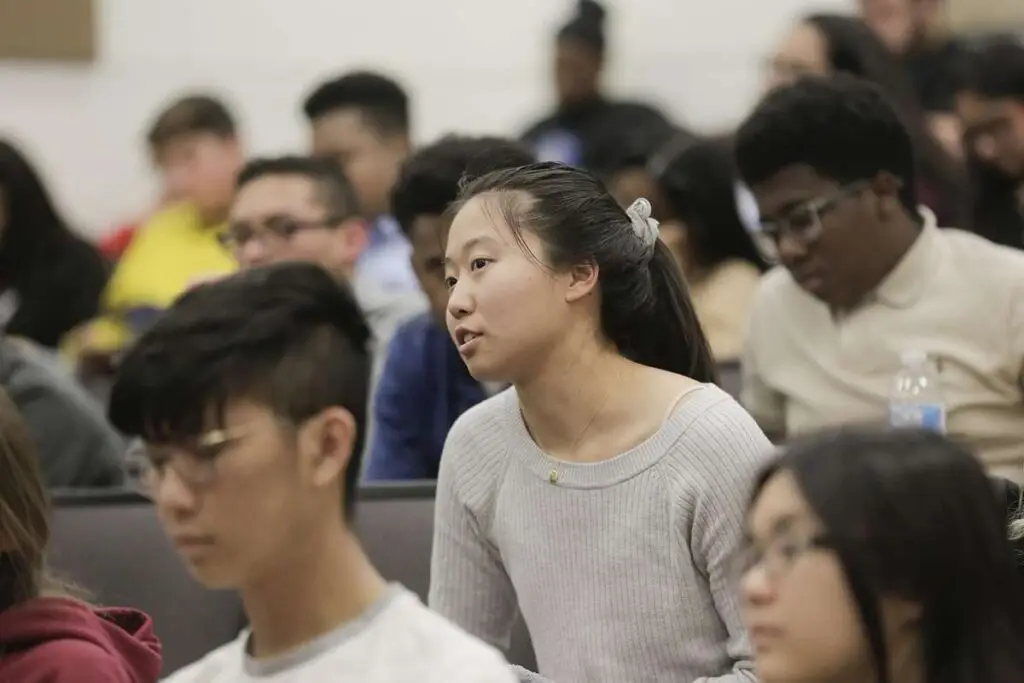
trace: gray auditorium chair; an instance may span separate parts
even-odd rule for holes
[[[123,490],[55,492],[50,562],[58,574],[83,587],[99,604],[130,606],[143,610],[153,617],[156,633],[163,645],[163,676],[196,660],[211,650],[237,637],[243,621],[241,602],[234,593],[207,590],[193,580],[162,532],[151,503],[136,492]]]
[[[435,483],[431,481],[402,484],[368,484],[361,489],[356,509],[355,527],[364,547],[374,564],[387,580],[400,582],[426,601],[429,583],[431,544],[433,532]],[[513,631],[511,646],[506,655],[510,663],[532,670],[536,670],[536,662],[526,625],[519,617]]]
[[[718,364],[717,369],[719,377],[719,385],[721,389],[728,393],[734,398],[739,400],[742,380],[740,363],[737,361],[726,361]]]
[[[192,579],[163,534],[150,501],[132,491],[54,492],[55,509],[50,563],[62,575],[91,592],[100,604],[134,606],[151,614],[164,648],[164,676],[193,661],[236,637],[244,622],[240,600],[232,593],[205,590]],[[433,520],[434,482],[419,484],[382,484],[362,488],[356,510],[356,529],[371,560],[388,580],[400,582],[426,600],[428,590]],[[524,622],[517,622],[508,656],[510,662],[532,670],[536,662]]]

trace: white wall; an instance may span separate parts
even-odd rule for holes
[[[164,101],[186,89],[206,89],[221,93],[237,108],[253,153],[283,152],[306,144],[298,103],[311,84],[328,75],[358,67],[382,68],[404,81],[414,97],[416,137],[425,141],[445,132],[513,132],[544,109],[548,101],[548,52],[551,34],[573,4],[568,0],[135,0],[101,0],[101,58],[88,68],[17,63],[0,63],[0,135],[11,136],[23,145],[43,170],[63,208],[82,230],[95,234],[146,206],[153,184],[141,138],[153,113]],[[612,92],[655,100],[682,121],[704,128],[723,129],[741,117],[755,96],[762,58],[792,19],[806,9],[848,8],[853,0],[610,0],[613,60],[609,86]]]

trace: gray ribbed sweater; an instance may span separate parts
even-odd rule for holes
[[[744,510],[752,479],[772,451],[771,444],[741,406],[718,388],[707,384],[683,399],[659,431],[640,445],[607,462],[576,464],[551,459],[536,446],[525,426],[513,388],[491,398],[465,413],[451,429],[443,453],[438,484],[429,606],[473,634],[505,650],[518,606],[528,625],[542,675],[556,683],[670,683],[754,681],[749,642],[741,621],[738,596],[729,567],[741,538]]]

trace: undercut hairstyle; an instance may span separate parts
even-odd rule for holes
[[[208,95],[196,94],[183,97],[170,104],[159,113],[149,129],[147,139],[150,149],[158,150],[170,142],[184,136],[205,133],[224,138],[233,138],[237,136],[237,126],[234,118],[227,106],[221,100]]]
[[[239,173],[237,184],[239,189],[252,182],[264,177],[273,176],[297,176],[305,178],[316,184],[318,200],[325,206],[331,221],[340,221],[358,214],[359,210],[356,192],[336,160],[304,156],[259,157],[248,162]]]
[[[416,218],[422,216],[441,216],[457,200],[461,187],[476,178],[494,171],[525,166],[535,161],[533,152],[519,142],[499,137],[473,137],[450,135],[413,153],[402,166],[391,195],[392,213],[405,233],[409,234]]]
[[[1011,99],[1024,101],[1024,42],[1019,36],[1005,35],[997,35],[989,38],[971,47],[963,61],[962,74],[962,85],[965,89],[987,98],[996,99]]]
[[[197,286],[180,297],[128,352],[119,367],[110,397],[109,416],[115,427],[128,436],[139,436],[148,443],[188,446],[208,430],[222,428],[227,405],[232,401],[245,400],[268,407],[281,421],[296,427],[326,409],[339,406],[353,415],[357,432],[344,481],[343,496],[346,516],[351,517],[361,466],[370,369],[370,330],[351,290],[314,264],[291,262],[245,270],[214,282]]]
[[[770,92],[741,126],[736,136],[736,159],[741,178],[749,187],[765,182],[785,168],[800,165],[808,166],[821,176],[842,184],[871,179],[884,170],[902,180],[899,195],[903,205],[914,219],[918,221],[914,147],[907,129],[878,87],[864,80],[843,73],[828,77],[808,77]]]
[[[357,110],[368,124],[382,137],[408,136],[410,126],[409,101],[407,93],[397,82],[382,75],[369,72],[356,72],[322,83],[305,100],[303,110],[307,118],[311,122],[336,111],[346,109]]]

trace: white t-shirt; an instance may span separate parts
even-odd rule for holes
[[[289,653],[270,659],[254,659],[246,652],[250,633],[246,630],[235,640],[170,676],[166,683],[516,683],[517,679],[500,653],[426,608],[417,596],[398,585],[391,585],[382,597],[356,620]]]

